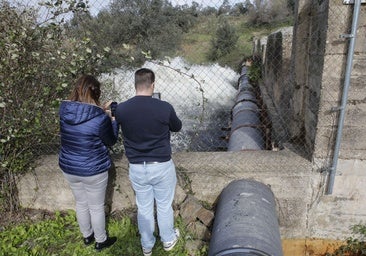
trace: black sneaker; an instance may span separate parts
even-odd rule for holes
[[[116,242],[117,238],[115,237],[108,237],[105,241],[100,243],[96,242],[95,244],[95,248],[97,251],[101,251],[103,249],[108,247],[112,245]]]
[[[94,237],[94,233],[91,234],[91,235],[85,238],[83,238],[83,241],[85,245],[89,245],[93,243],[95,239]]]

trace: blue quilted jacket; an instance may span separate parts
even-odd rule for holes
[[[63,101],[59,109],[60,121],[61,147],[59,154],[59,167],[66,173],[81,176],[92,176],[106,171],[110,168],[111,164],[108,147],[116,143],[118,135],[118,126],[116,121],[112,122],[109,116],[105,113],[103,109],[97,106],[85,103],[74,101]]]

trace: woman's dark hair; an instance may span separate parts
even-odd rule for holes
[[[101,94],[100,86],[100,82],[93,76],[89,75],[82,75],[76,82],[76,84],[73,90],[70,95],[69,100],[83,102],[93,104],[100,105],[99,99]]]

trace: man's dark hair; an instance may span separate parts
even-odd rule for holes
[[[155,82],[155,75],[153,71],[149,69],[145,68],[141,68],[135,72],[135,88],[143,86],[148,87],[153,83]]]

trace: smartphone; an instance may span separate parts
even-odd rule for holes
[[[152,99],[153,98],[161,99],[161,93],[159,92],[155,93],[153,93],[152,95]]]
[[[113,102],[110,104],[111,114],[114,118],[115,115],[115,113],[118,103],[117,102]]]

